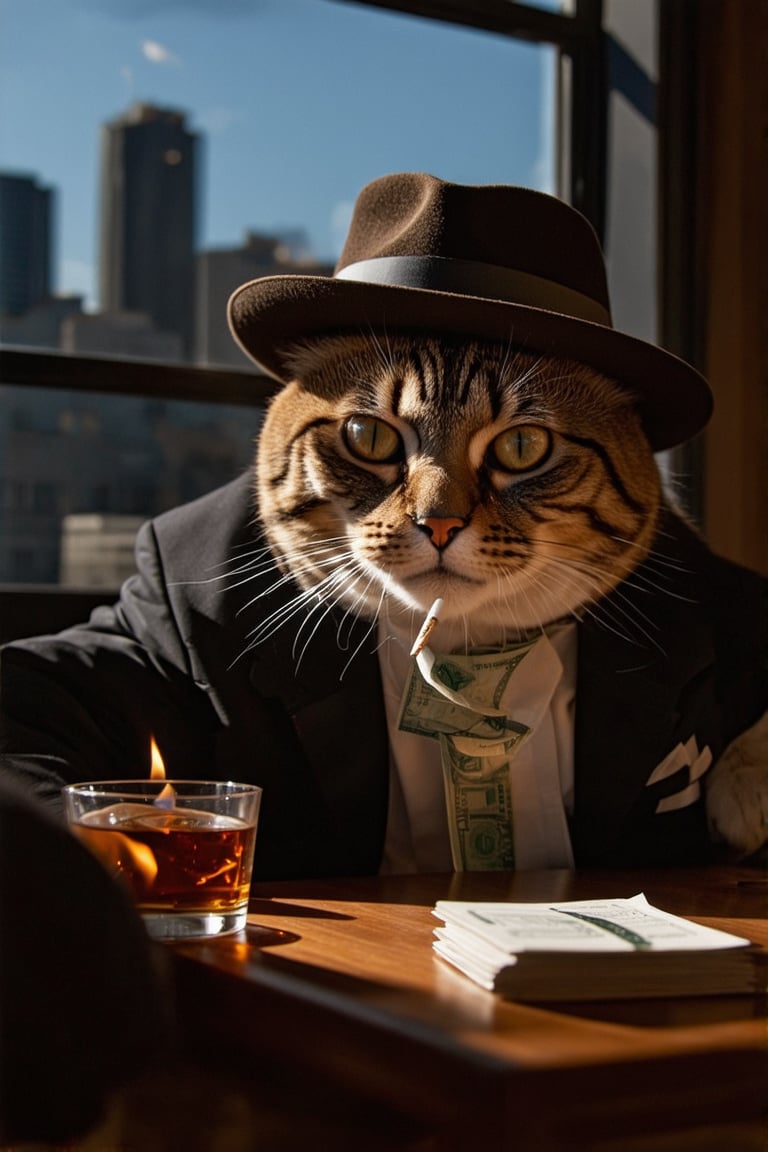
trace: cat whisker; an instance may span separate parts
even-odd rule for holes
[[[660,652],[664,651],[650,631],[659,631],[659,626],[653,621],[632,601],[620,590],[615,590],[611,598],[602,599],[593,607],[607,614],[609,610],[620,616],[626,621],[636,628],[639,633]]]
[[[266,588],[263,589],[250,599],[237,610],[236,615],[240,616],[260,600],[274,593],[284,586],[295,583],[295,575],[289,572],[284,572]],[[256,577],[253,575],[248,578],[230,586],[225,590],[229,591],[249,583]],[[276,567],[274,571],[280,571]]]
[[[388,590],[389,580],[387,579],[382,586],[378,604],[368,627],[360,641],[351,654],[340,674],[340,679],[342,679],[355,658],[369,638],[376,626],[381,607]]]
[[[645,560],[652,560],[665,567],[671,568],[676,572],[686,575],[690,574],[690,568],[674,558],[656,549],[648,548],[645,555]],[[613,538],[623,544],[630,544],[631,541],[626,540],[616,534]]]
[[[307,622],[318,610],[331,611],[336,601],[327,602],[321,592],[324,583],[338,582],[338,573],[310,590],[301,590],[296,596],[259,622],[247,635],[249,642],[235,660],[232,666],[246,654],[261,643],[267,640],[299,614],[303,613],[303,619],[294,642],[294,652],[296,642]]]
[[[516,391],[522,391],[531,381],[536,382],[540,374],[541,365],[546,362],[544,357],[539,355],[519,374],[521,361],[525,361],[529,358],[521,349],[510,344],[507,348],[503,361],[500,367],[499,378],[503,386],[511,386]],[[506,378],[508,373],[515,376],[510,381]],[[514,347],[514,354],[509,357]]]
[[[625,585],[638,591],[648,593],[659,592],[666,596],[692,604],[692,598],[667,586],[665,582],[672,580],[675,574],[659,570],[645,559],[623,579]],[[585,558],[581,559],[574,557],[567,560],[570,565],[582,567],[584,571],[592,569],[595,573],[611,576],[611,570],[607,563],[599,565]],[[551,547],[558,547],[580,551],[579,546],[569,542],[537,538],[536,542]],[[684,574],[685,569],[670,562],[668,566]],[[618,543],[630,543],[618,537],[613,537]]]
[[[585,610],[595,622],[605,627],[631,644],[636,645],[639,637],[658,651],[661,655],[665,655],[665,650],[651,630],[658,632],[660,627],[644,613],[620,590],[615,590],[611,597],[586,604]]]
[[[602,593],[600,584],[592,580],[585,582],[584,577],[589,574],[577,571],[583,589],[579,596],[578,601],[568,612],[578,623],[587,615],[622,640],[632,643],[637,643],[625,629],[626,621],[620,622],[612,618],[608,605],[600,598]],[[564,588],[572,597],[573,589],[573,580],[565,580],[562,573],[550,567],[545,573],[538,573],[537,578],[540,586],[546,587],[548,583],[556,595],[560,595],[560,590]],[[630,623],[635,622],[628,614],[624,613]],[[603,616],[598,615],[599,609]],[[648,641],[653,642],[649,636]]]
[[[694,602],[693,598],[668,586],[669,582],[674,579],[678,572],[685,573],[685,569],[670,561],[668,567],[677,571],[670,572],[658,569],[655,563],[650,563],[645,559],[623,579],[624,586],[640,592],[650,594],[658,592],[665,596],[688,603]],[[571,558],[567,562],[575,566],[580,564],[588,571],[587,565],[593,566],[592,562]],[[594,565],[594,572],[610,574],[610,568],[606,565]],[[546,541],[550,545],[559,543],[555,541]],[[619,537],[613,537],[619,542],[624,543]],[[571,545],[567,545],[563,541],[563,546],[576,547]]]
[[[343,566],[338,566],[320,582],[312,587],[312,592],[315,598],[332,610],[340,603],[342,594],[348,598],[352,593],[356,584],[365,573],[365,569],[355,557],[351,556]],[[374,577],[369,577],[363,597]],[[349,614],[348,608],[343,619]],[[355,603],[361,598],[359,595]]]
[[[240,616],[260,600],[271,595],[287,585],[290,585],[296,582],[295,574],[288,572],[284,572],[266,588],[264,588],[240,607],[237,611],[236,615]],[[230,586],[227,590],[231,590],[249,583],[254,577],[252,576],[247,579]]]
[[[371,327],[367,334],[383,368],[388,372],[392,367],[394,362],[394,358],[388,335],[384,327],[382,331],[381,336]]]
[[[295,670],[299,670],[308,646],[325,619],[333,610],[338,601],[332,600],[318,600],[313,609],[302,621],[297,632],[291,649],[292,655],[296,661]],[[303,631],[309,624],[314,619],[309,634],[304,641],[297,657],[299,642]]]
[[[171,582],[169,586],[194,586],[211,584],[222,581],[230,576],[239,574],[255,567],[266,556],[270,558],[270,563],[274,564],[269,547],[263,546],[253,552],[253,557],[246,565],[241,562],[246,557],[230,558],[218,564],[210,566],[209,571],[224,568],[229,570],[218,572],[208,577],[190,580]],[[229,567],[235,562],[241,566],[233,570]]]
[[[643,628],[638,625],[636,620],[625,613],[621,613],[635,629],[638,635],[633,636],[623,621],[617,621],[611,614],[607,605],[601,602],[585,605],[584,612],[599,626],[634,647],[644,647],[643,640],[662,656],[666,655],[663,645]]]
[[[568,556],[564,558],[549,556],[546,561],[554,569],[559,568],[576,575],[590,577],[589,590],[591,594],[596,591],[606,592],[606,581],[613,583],[613,573],[608,565],[597,563],[582,556]],[[532,552],[525,558],[534,563],[533,570],[539,578],[542,574],[540,564]],[[518,575],[516,568],[509,571],[510,579],[516,579]]]
[[[337,640],[339,647],[343,650],[347,650],[349,643],[349,638],[360,616],[361,610],[366,602],[371,585],[375,583],[375,577],[371,574],[364,589],[346,610],[337,628]],[[351,622],[348,628],[346,640],[341,639],[345,625],[351,617]],[[389,588],[389,576],[387,576],[384,587]],[[378,605],[381,606],[381,597]]]
[[[695,603],[695,598],[667,587],[659,580],[651,579],[651,575],[635,569],[623,582],[625,586],[646,595],[652,595],[657,592],[672,599],[689,604]]]
[[[259,546],[250,553],[234,558],[230,558],[216,565],[212,565],[210,569],[223,568],[227,569],[211,576],[195,580],[170,582],[168,586],[205,585],[223,581],[246,573],[249,579],[279,568],[281,563],[294,564],[305,558],[314,558],[330,552],[329,561],[333,560],[336,554],[334,550],[337,543],[348,543],[346,535],[324,539],[313,544],[311,548],[299,549],[281,556],[279,564],[268,545]],[[241,581],[223,587],[222,592],[237,587],[246,581]],[[239,566],[233,568],[233,563]]]
[[[630,622],[636,632],[643,636],[645,641],[659,647],[652,635],[641,626],[641,622],[653,626],[647,616],[621,592],[615,590],[611,608],[603,599],[614,582],[613,573],[608,563],[599,563],[578,554],[580,548],[566,541],[537,538],[536,545],[546,544],[551,548],[562,548],[567,553],[565,557],[549,556],[549,569],[545,572],[537,567],[534,572],[540,588],[549,587],[564,604],[576,600],[578,611],[585,602],[592,616],[597,619],[594,607],[596,601],[602,615],[600,619],[607,620],[609,612],[613,611],[611,622],[613,631],[632,643],[636,642],[625,629]],[[637,569],[624,580],[624,587],[643,593],[653,589],[672,596],[678,596],[675,592],[660,585],[655,587],[649,573],[639,573]],[[515,595],[525,596],[529,616],[536,616],[531,601],[524,589],[514,587],[515,573],[511,572],[509,576]],[[628,606],[626,610],[621,606],[622,599]]]
[[[514,608],[514,604],[509,603],[509,594],[511,591],[513,601],[519,597],[525,602],[527,610],[526,617],[531,617],[536,621],[534,628],[544,634],[545,627],[538,612],[534,608],[526,588],[524,587],[508,589],[502,589],[500,579],[499,584],[500,592],[503,596],[505,603],[508,605],[511,617],[514,619],[516,614]],[[503,625],[503,643],[506,647],[507,641],[506,621],[502,621]]]
[[[545,579],[554,588],[565,588],[571,594],[573,585],[572,579],[568,581],[563,580],[564,571],[572,578],[577,577],[585,591],[579,596],[578,612],[590,615],[595,621],[629,643],[637,644],[637,634],[663,654],[663,649],[655,638],[644,624],[652,628],[656,627],[648,617],[618,589],[614,589],[611,598],[604,598],[604,590],[587,568],[570,562],[559,562],[559,568],[551,567],[544,573],[536,573],[541,586],[546,586]]]
[[[267,554],[252,560],[246,565],[242,565],[240,569],[233,570],[230,574],[234,575],[247,570],[255,570],[265,572],[274,567],[297,564],[306,559],[310,559],[329,553],[333,555],[339,544],[349,543],[346,535],[311,541],[308,545],[281,553],[278,561],[269,549],[262,550]]]
[[[351,608],[347,609],[337,628],[337,642],[341,650],[347,650],[350,637],[359,617],[357,606],[365,602],[368,590],[375,580],[375,576],[370,576],[363,592],[358,595]],[[296,669],[300,666],[307,648],[323,621],[333,611],[340,601],[340,595],[328,601],[327,599],[325,609],[320,616],[316,619],[309,635],[306,639],[297,658]],[[340,674],[341,679],[363,643],[370,633],[375,624],[381,602],[385,592],[383,588],[377,609],[370,627]],[[351,585],[347,582],[342,590],[348,595],[350,591],[364,573],[361,567],[355,575],[351,570],[344,575],[353,577]],[[355,615],[349,630],[347,641],[342,643],[341,633],[344,623],[354,611]],[[297,633],[291,653],[296,657],[298,642],[304,628],[311,618],[311,613],[302,623]],[[342,583],[340,578],[336,583]]]
[[[578,543],[539,536],[537,535],[534,541],[536,545],[545,545],[551,548],[560,548],[577,553],[586,559],[587,555],[584,550],[584,546]],[[605,536],[602,541],[612,540],[623,545],[622,555],[626,556],[628,549],[635,546],[633,542],[624,540],[616,536]],[[607,572],[614,572],[613,566],[611,566],[606,558],[603,562]],[[644,561],[645,553],[640,544],[636,546],[641,549],[641,557],[639,563]]]
[[[270,628],[270,636],[274,630],[270,625],[291,617],[312,604],[310,611],[314,611],[317,605],[325,602],[327,592],[340,582],[346,574],[344,569],[337,569],[309,589],[301,589],[294,598],[273,612],[247,634],[261,640],[265,629]],[[282,578],[260,593],[239,611],[242,612],[263,597],[268,595],[287,583],[291,583],[293,578],[286,574]]]
[[[272,636],[281,627],[300,612],[311,613],[315,610],[319,598],[314,590],[310,591],[303,590],[292,599],[262,620],[246,634],[250,641],[247,647],[246,651]]]
[[[240,615],[251,607],[258,601],[271,594],[288,584],[295,583],[298,570],[298,565],[294,565],[294,570],[282,572],[279,578],[258,593],[238,609],[237,615]],[[325,579],[331,578],[337,570],[340,564],[349,562],[355,556],[349,550],[346,554],[334,552],[320,562],[316,562],[316,567],[320,569],[325,567],[332,566],[332,570]],[[230,588],[236,588],[248,583],[256,574],[251,574],[248,578],[230,586]],[[264,569],[257,575],[262,575],[270,569]],[[276,563],[273,567],[276,572],[280,570]],[[309,593],[314,594],[315,590],[314,585]]]
[[[611,584],[613,573],[608,565],[595,562],[584,558],[571,557],[566,560],[557,560],[556,563],[565,566],[570,572],[577,572],[591,578],[594,583],[592,591],[598,591],[603,595],[607,594],[605,583],[607,577]],[[677,595],[670,590],[665,589],[661,585],[655,586],[648,576],[639,574],[637,569],[623,579],[623,585],[642,592],[647,590],[645,586],[672,596]]]
[[[232,546],[230,559],[223,560],[218,564],[210,567],[223,567],[233,559],[236,561],[257,552],[268,552],[270,549],[269,545],[263,541],[261,531],[257,522],[253,524],[254,538]]]

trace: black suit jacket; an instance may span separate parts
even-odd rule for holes
[[[138,574],[126,583],[117,606],[97,609],[86,626],[9,645],[0,654],[0,748],[4,770],[56,805],[62,781],[148,776],[150,734],[158,740],[169,776],[253,780],[264,787],[255,866],[256,877],[373,874],[380,867],[387,816],[388,742],[374,642],[366,642],[347,666],[366,629],[357,628],[340,651],[335,617],[326,617],[296,668],[293,626],[250,648],[248,632],[295,588],[269,589],[274,577],[256,577],[244,583],[221,572],[259,545],[251,479],[247,477],[145,525],[137,542]],[[713,557],[693,533],[672,516],[663,523],[657,548],[665,560],[650,564],[615,592],[597,618],[587,615],[580,627],[575,743],[575,808],[572,830],[577,865],[679,864],[704,858],[709,850],[701,799],[664,814],[655,810],[664,795],[682,793],[688,783],[688,767],[648,787],[653,768],[677,745],[694,737],[717,757],[729,739],[756,720],[768,703],[765,666],[766,600],[759,576]]]

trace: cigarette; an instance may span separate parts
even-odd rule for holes
[[[439,621],[439,615],[444,603],[441,597],[434,601],[420,630],[410,652],[410,657],[416,657],[424,649],[431,634]]]

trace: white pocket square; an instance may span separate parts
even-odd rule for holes
[[[656,767],[646,783],[649,786],[669,777],[686,767],[688,768],[688,781],[683,789],[660,799],[655,809],[657,813],[673,811],[693,804],[701,795],[700,779],[711,765],[712,755],[708,744],[699,752],[695,736],[691,736],[684,744],[679,744]]]

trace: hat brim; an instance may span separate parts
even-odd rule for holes
[[[291,375],[285,358],[292,344],[328,334],[445,334],[510,343],[527,351],[546,354],[587,364],[628,390],[635,397],[649,443],[654,451],[668,449],[689,439],[702,430],[712,414],[713,398],[707,382],[693,367],[664,349],[606,326],[538,308],[427,289],[417,289],[316,276],[286,275],[261,278],[243,285],[232,294],[228,307],[229,325],[238,344],[265,372],[286,383]]]

